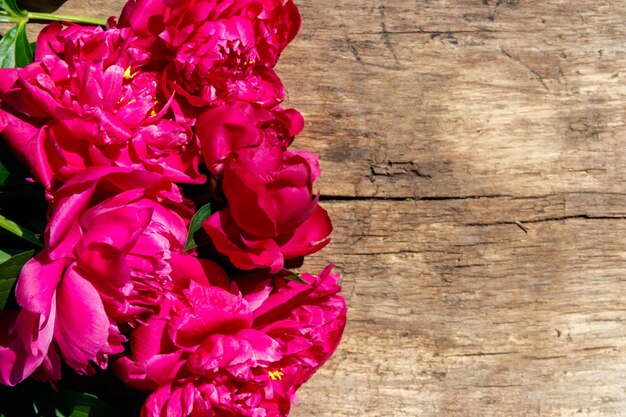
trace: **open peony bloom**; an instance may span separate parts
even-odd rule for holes
[[[186,286],[171,303],[163,305],[160,312],[134,331],[131,338],[131,354],[116,361],[116,371],[124,381],[137,388],[153,392],[142,409],[142,417],[162,417],[174,415],[198,417],[213,416],[286,416],[296,396],[295,392],[330,356],[337,347],[345,325],[346,307],[343,298],[338,295],[337,275],[330,274],[330,266],[317,277],[306,274],[302,277],[310,283],[303,284],[278,280],[263,280],[256,285],[246,284],[253,289],[240,293],[235,286],[228,288],[213,285],[210,277],[197,276],[187,280]]]
[[[139,71],[139,67],[145,62],[146,54],[133,46],[133,37],[128,29],[78,29],[74,26],[65,28],[58,22],[45,28],[39,38],[37,61],[24,68],[0,70],[0,132],[17,155],[25,162],[49,193],[80,170],[93,166],[115,166],[146,169],[162,174],[174,181],[191,183],[204,181],[197,171],[198,149],[190,126],[165,118],[169,108],[159,89],[158,73]]]
[[[168,0],[131,0],[126,3],[119,20],[119,27],[130,27],[137,36],[137,45],[157,55],[152,59],[158,59],[159,55],[166,53],[163,38],[163,32],[190,34],[207,22],[214,22],[235,17],[242,17],[249,21],[254,32],[254,46],[258,51],[261,63],[268,67],[273,67],[284,49],[293,39],[300,29],[301,18],[297,8],[292,0],[226,0],[222,1],[206,0],[188,0],[184,1]]]
[[[241,269],[270,268],[273,274],[281,270],[286,259],[296,258],[316,252],[326,245],[332,226],[327,214],[318,204],[312,193],[313,183],[320,173],[316,155],[305,152],[292,152],[286,150],[292,139],[302,128],[302,119],[298,112],[278,109],[270,111],[256,108],[249,104],[239,103],[230,109],[218,108],[205,111],[198,120],[197,133],[200,140],[206,165],[213,174],[222,179],[222,188],[228,203],[227,207],[212,215],[203,225],[218,251],[228,256],[233,264]]]
[[[238,99],[271,108],[284,99],[284,87],[273,69],[281,52],[297,33],[300,25],[300,15],[291,0],[285,4],[281,1],[192,1],[184,2],[139,0],[127,4],[120,18],[120,27],[131,27],[137,35],[137,42],[152,52],[151,58],[156,61],[163,60],[167,91],[174,96],[173,107],[178,118],[193,120],[203,107],[230,104]]]
[[[254,34],[251,22],[241,17],[235,17],[214,22],[205,22],[189,34],[170,27],[162,36],[168,46],[175,51],[175,57],[165,70],[167,86],[175,96],[175,109],[179,109],[179,115],[194,118],[197,112],[194,108],[200,109],[206,106],[212,106],[231,102],[238,99],[272,107],[279,103],[284,98],[284,89],[281,82],[272,69],[257,64],[259,57],[254,45]]]
[[[184,205],[177,188],[158,174],[124,169],[93,168],[79,173],[56,192],[52,206],[52,214],[46,233],[45,249],[26,264],[18,280],[16,298],[22,309],[19,313],[7,312],[2,314],[17,315],[11,320],[3,321],[0,333],[0,376],[3,383],[13,385],[28,376],[40,365],[48,365],[47,378],[58,378],[60,371],[57,351],[69,366],[80,372],[91,372],[91,361],[105,368],[109,354],[122,352],[120,326],[133,327],[140,321],[151,316],[173,288],[172,265],[181,266],[181,254],[191,210]]]
[[[263,149],[267,151],[268,155],[260,155],[261,158],[267,156],[274,159],[278,153],[286,150],[293,140],[294,136],[301,132],[304,126],[304,121],[301,114],[295,110],[276,107],[272,109],[266,109],[243,102],[238,102],[230,106],[224,106],[206,110],[199,117],[196,124],[196,130],[202,149],[202,156],[207,167],[214,176],[220,177],[224,169],[224,164],[239,152],[249,148],[257,152]],[[319,171],[315,170],[314,179],[319,176]],[[318,167],[314,162],[313,166]]]

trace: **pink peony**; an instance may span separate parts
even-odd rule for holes
[[[57,191],[52,202],[52,213],[45,237],[45,249],[26,264],[18,280],[16,291],[17,300],[22,309],[19,313],[7,312],[2,314],[17,316],[2,323],[5,327],[0,330],[0,375],[2,383],[13,385],[28,376],[40,365],[50,368],[45,373],[48,378],[57,379],[60,371],[57,351],[69,366],[80,372],[91,372],[92,361],[101,367],[106,367],[108,355],[122,352],[120,329],[134,328],[138,322],[151,316],[174,288],[172,273],[173,264],[180,268],[188,264],[181,254],[186,236],[187,224],[192,212],[184,203],[177,188],[158,174],[117,168],[91,168],[78,174]]]
[[[196,141],[189,126],[164,118],[168,111],[166,100],[159,91],[158,73],[139,71],[147,56],[133,45],[133,38],[128,29],[78,29],[74,26],[65,28],[58,22],[45,28],[40,36],[36,62],[24,68],[0,70],[0,131],[13,150],[29,167],[39,181],[51,192],[77,172],[92,166],[116,166],[150,170],[164,175],[174,181],[190,183],[202,182],[203,178],[197,172],[198,152]]]
[[[254,34],[251,22],[241,17],[234,17],[213,22],[207,22],[196,28],[191,34],[171,28],[162,34],[169,48],[175,51],[175,58],[166,66],[165,73],[166,85],[174,96],[175,108],[182,117],[195,118],[197,110],[206,106],[233,102],[237,99],[272,107],[279,103],[284,98],[284,89],[280,80],[273,70],[262,65],[257,65],[259,57],[254,45]]]
[[[168,95],[172,94],[174,98],[173,107],[178,118],[194,120],[201,108],[242,100],[271,108],[284,99],[284,87],[273,69],[281,52],[297,33],[300,25],[300,17],[294,4],[290,1],[283,5],[283,1],[192,1],[184,2],[140,0],[129,2],[121,15],[120,26],[132,28],[138,39],[138,44],[150,51],[153,60],[163,62]]]
[[[291,152],[286,150],[293,137],[302,129],[302,117],[295,111],[275,109],[271,111],[257,108],[245,103],[239,103],[231,109],[219,108],[205,111],[199,119],[196,127],[203,151],[206,165],[213,174],[222,179],[222,188],[228,204],[226,208],[212,215],[203,225],[218,251],[228,256],[233,264],[241,269],[270,268],[273,274],[281,270],[286,259],[296,258],[316,252],[326,245],[332,226],[327,214],[319,205],[312,192],[313,183],[320,173],[316,155],[305,152]]]
[[[345,325],[346,307],[343,298],[337,295],[340,288],[336,283],[338,277],[328,268],[317,277],[303,275],[310,284],[265,280],[253,287],[254,278],[248,278],[248,285],[254,288],[243,293],[213,285],[205,278],[204,284],[200,278],[188,279],[189,284],[179,295],[178,299],[162,307],[160,314],[154,316],[131,335],[131,354],[118,360],[115,369],[122,379],[136,388],[153,391],[142,409],[142,417],[161,417],[175,415],[198,417],[213,416],[287,416],[292,402],[296,399],[295,392],[330,356],[337,347]]]
[[[292,109],[282,109],[277,107],[270,110],[242,102],[238,102],[230,106],[224,106],[206,110],[199,117],[196,124],[196,130],[202,149],[202,156],[207,167],[214,176],[220,177],[223,171],[226,160],[231,158],[239,152],[248,148],[257,151],[264,149],[271,153],[269,157],[274,158],[276,153],[287,150],[296,135],[301,132],[304,126],[304,120],[300,113]],[[314,171],[315,177],[319,176],[319,171]],[[316,168],[317,164],[313,162],[312,166]]]
[[[144,48],[152,51],[158,57],[165,49],[163,33],[167,31],[172,33],[191,34],[198,27],[206,23],[234,17],[246,18],[252,25],[254,32],[254,41],[263,65],[273,67],[284,49],[298,33],[301,23],[299,12],[292,0],[227,0],[223,1],[207,0],[190,0],[186,1],[166,0],[131,0],[126,3],[119,20],[119,27],[131,27],[138,38],[137,44]]]

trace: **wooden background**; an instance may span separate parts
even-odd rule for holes
[[[301,404],[294,409],[294,417],[499,416],[626,416],[626,139],[626,0],[419,0],[297,0],[304,20],[302,32],[284,54],[278,69],[289,90],[288,104],[303,112],[308,123],[296,146],[320,153],[324,178],[317,184],[336,225],[333,244],[305,265],[313,273],[331,261],[344,276],[343,283],[350,310],[345,338],[334,358],[301,391]],[[59,11],[105,17],[118,14],[123,1],[68,0]]]

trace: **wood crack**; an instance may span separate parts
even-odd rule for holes
[[[504,351],[502,352],[481,352],[469,353],[454,355],[450,355],[447,357],[475,357],[490,356],[505,355],[516,354],[520,352],[514,351]]]
[[[541,75],[526,64],[517,57],[514,56],[509,53],[498,43],[496,47],[499,53],[513,61],[527,70],[531,76],[537,80],[546,91],[550,92],[549,88]]]
[[[442,201],[465,200],[485,199],[494,198],[515,198],[514,196],[508,195],[497,194],[495,195],[479,195],[457,196],[440,196],[418,197],[402,197],[391,196],[387,197],[375,196],[362,196],[340,195],[320,195],[319,200],[328,202],[337,201],[402,201],[406,202],[427,201]]]
[[[416,161],[393,161],[389,160],[387,163],[372,165],[370,167],[371,177],[382,176],[386,177],[409,176],[414,176],[414,177],[430,179],[432,176],[426,173],[424,173],[422,169]]]
[[[391,54],[396,64],[400,64],[399,60],[394,47],[390,38],[389,33],[386,28],[385,15],[385,7],[382,3],[378,8],[380,15],[380,25],[381,29],[380,33],[383,39],[385,45]]]
[[[501,33],[504,31],[491,30],[487,29],[469,30],[453,30],[449,31],[443,30],[425,30],[419,29],[395,31],[391,31],[384,29],[386,30],[374,31],[353,32],[347,33],[350,35],[377,35],[381,36],[400,35],[406,35],[415,34],[428,35],[432,37],[435,37],[443,35],[468,34],[497,33]]]
[[[426,252],[424,251],[406,250],[398,250],[396,251],[374,252],[354,252],[350,253],[350,255],[361,256],[382,255],[388,255],[409,254],[422,254]]]
[[[539,219],[525,220],[503,221],[484,223],[464,223],[465,226],[469,226],[486,227],[504,225],[515,225],[519,227],[519,223],[527,224],[562,221],[582,219],[583,220],[621,220],[626,219],[626,216],[619,215],[611,216],[597,216],[586,214],[578,214],[576,215],[561,216],[555,217],[550,217]]]

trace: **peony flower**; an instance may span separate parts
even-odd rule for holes
[[[326,245],[332,226],[327,214],[318,204],[312,193],[313,183],[320,173],[316,155],[305,152],[288,152],[287,148],[293,137],[302,129],[302,117],[295,111],[275,109],[271,111],[256,108],[249,104],[239,103],[231,109],[219,108],[205,111],[198,120],[196,128],[202,146],[205,163],[211,172],[222,180],[222,188],[229,206],[212,215],[203,225],[218,251],[228,256],[233,264],[240,269],[269,268],[275,273],[281,270],[286,259],[296,258],[316,252]]]
[[[92,372],[92,361],[104,369],[109,355],[123,351],[122,343],[125,339],[120,332],[153,315],[174,287],[172,275],[173,264],[180,268],[188,264],[182,254],[189,219],[193,211],[184,204],[177,188],[158,174],[125,169],[91,168],[78,174],[57,191],[52,202],[52,213],[45,236],[45,248],[26,264],[18,279],[16,298],[22,309],[19,313],[9,312],[2,313],[15,316],[0,331],[0,382],[12,385],[22,380],[42,365],[46,378],[58,379],[60,368],[57,351],[69,366],[82,373]]]
[[[80,170],[93,166],[116,166],[150,170],[164,175],[174,181],[189,183],[202,182],[203,178],[197,172],[198,148],[190,127],[164,118],[169,108],[159,90],[158,73],[137,70],[145,62],[146,54],[133,46],[133,38],[128,29],[78,29],[74,26],[64,28],[60,23],[53,23],[45,28],[40,37],[36,62],[24,68],[0,70],[0,131],[17,156],[21,158],[50,193]]]
[[[193,121],[203,107],[231,104],[238,99],[271,108],[284,99],[284,87],[273,69],[281,52],[297,33],[300,25],[300,18],[297,9],[291,0],[285,4],[277,0],[231,1],[220,2],[206,1],[174,2],[170,1],[139,1],[128,2],[120,18],[120,27],[131,27],[138,38],[137,44],[150,51],[152,60],[162,62],[166,84],[167,95],[174,97],[173,108],[178,118]]]
[[[190,33],[169,27],[162,35],[169,48],[175,52],[174,60],[165,67],[166,85],[174,95],[175,107],[180,117],[194,118],[200,108],[241,100],[255,103],[272,108],[284,98],[284,87],[273,70],[262,65],[255,65],[259,60],[259,55],[255,48],[253,28],[251,22],[241,16],[215,21],[205,22]]]
[[[273,67],[284,49],[298,33],[301,23],[299,12],[292,0],[227,0],[217,2],[213,0],[192,0],[186,1],[164,0],[131,0],[126,3],[119,20],[119,27],[130,27],[138,37],[137,44],[143,48],[152,51],[155,58],[164,53],[163,33],[167,31],[174,33],[179,32],[189,34],[197,27],[206,23],[234,17],[243,17],[253,25],[255,45],[264,66]]]
[[[345,325],[346,309],[344,299],[336,294],[340,288],[336,283],[338,277],[328,268],[317,277],[303,275],[310,284],[247,278],[249,290],[241,294],[235,286],[229,289],[213,285],[205,277],[205,283],[199,276],[188,280],[189,285],[179,293],[179,297],[134,331],[131,337],[131,354],[118,359],[115,366],[116,372],[126,382],[139,389],[152,391],[142,410],[142,417],[158,417],[176,415],[197,417],[214,416],[286,416],[296,398],[295,392],[330,356],[337,347]]]
[[[294,136],[301,132],[304,126],[304,120],[300,113],[292,109],[282,109],[278,107],[269,110],[243,102],[238,102],[230,106],[224,106],[205,110],[199,117],[196,124],[196,130],[202,149],[202,156],[207,167],[214,176],[221,177],[226,160],[234,156],[239,152],[247,148],[253,148],[257,153],[263,145],[272,155],[263,155],[275,158],[273,154],[286,150],[293,140]],[[319,171],[314,171],[316,179],[319,175]],[[315,168],[317,164],[310,164]]]

